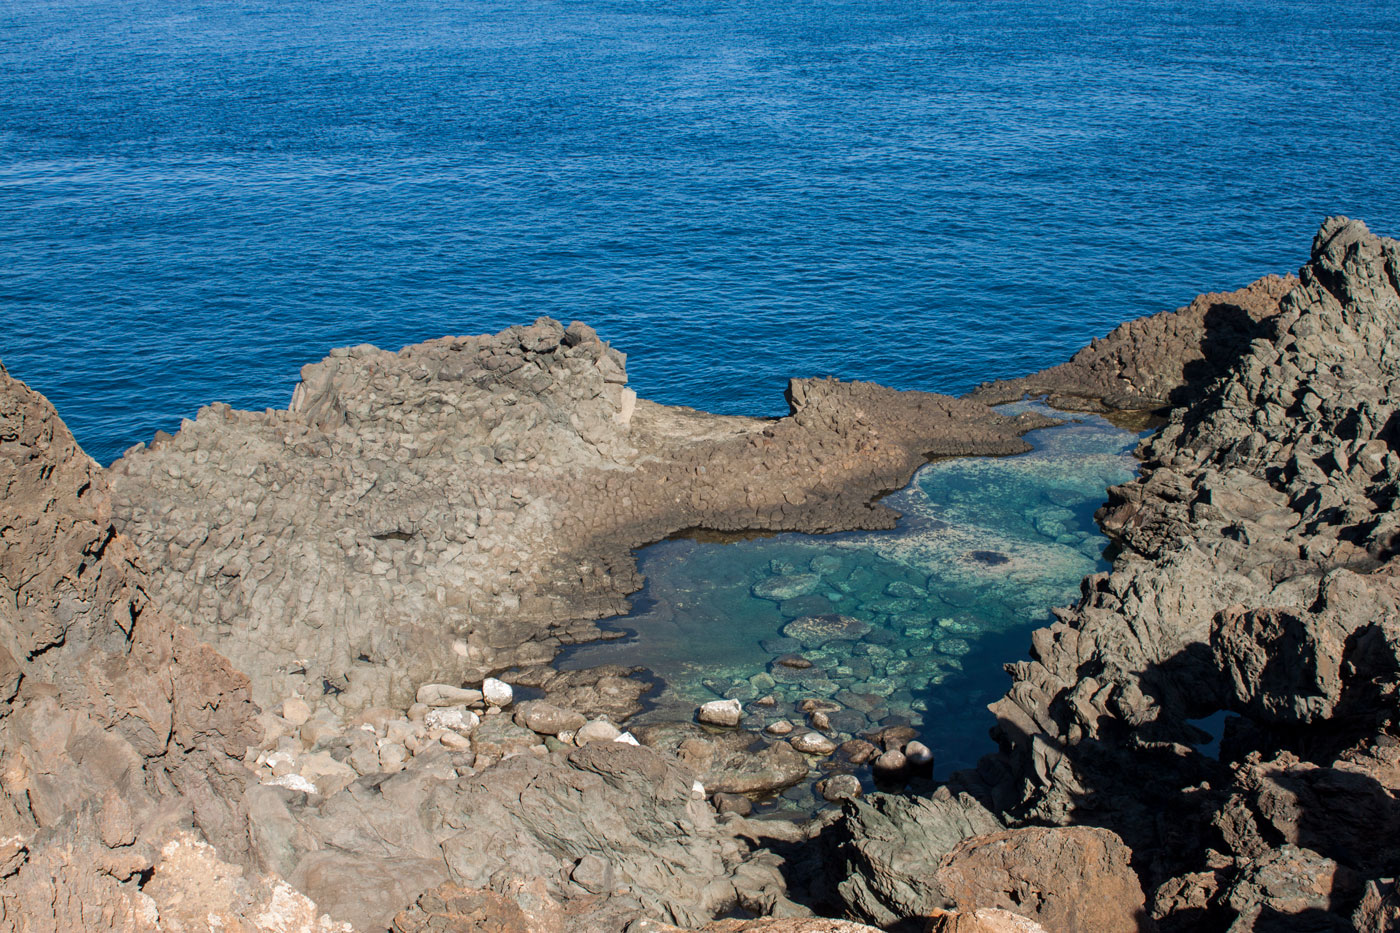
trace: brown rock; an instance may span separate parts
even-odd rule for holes
[[[944,857],[935,878],[959,912],[994,907],[1017,912],[1058,933],[1140,933],[1147,914],[1141,884],[1129,865],[1130,851],[1114,833],[1094,827],[1052,828],[1028,827],[966,839]]]
[[[999,908],[983,908],[970,912],[937,911],[929,917],[927,933],[1049,933],[1040,924],[1026,917]]]

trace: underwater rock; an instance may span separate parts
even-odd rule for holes
[[[754,595],[762,598],[780,602],[807,595],[816,590],[821,583],[821,578],[814,574],[793,574],[771,577],[753,586],[752,591]]]
[[[828,614],[817,616],[808,616],[797,619],[785,625],[782,631],[785,636],[798,639],[804,646],[817,647],[832,641],[856,641],[870,633],[872,627],[869,623],[855,617],[836,614]]]

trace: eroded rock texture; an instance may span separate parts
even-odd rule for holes
[[[1396,683],[1400,665],[1400,592],[1395,559],[1400,458],[1400,243],[1371,235],[1361,223],[1334,217],[1322,226],[1298,287],[1281,298],[1270,338],[1256,338],[1195,407],[1175,410],[1167,427],[1143,445],[1144,470],[1140,480],[1114,490],[1100,520],[1123,546],[1112,572],[1086,579],[1081,602],[1033,637],[1032,660],[1010,665],[1014,686],[994,707],[1003,751],[966,778],[1012,820],[1107,826],[1129,843],[1157,922],[1165,929],[1347,929],[1365,894],[1370,917],[1381,915],[1379,888],[1365,883],[1400,871],[1400,851],[1387,843],[1397,817]],[[1194,720],[1222,710],[1230,712],[1218,760],[1202,752]]]
[[[1026,449],[1018,436],[1038,421],[1003,417],[975,402],[827,380],[794,381],[789,391],[793,414],[781,420],[725,417],[637,402],[625,385],[624,358],[583,325],[542,320],[494,336],[439,339],[391,353],[364,346],[339,351],[304,370],[289,410],[248,413],[211,405],[174,435],[128,452],[112,469],[118,524],[136,541],[152,571],[154,589],[169,612],[212,642],[253,679],[254,697],[267,706],[295,693],[320,696],[349,712],[374,705],[406,705],[424,682],[460,683],[508,666],[550,660],[560,645],[597,637],[591,619],[623,611],[625,595],[641,585],[629,550],[686,528],[822,530],[891,527],[893,513],[869,501],[879,491],[902,485],[928,454],[1002,454]]]
[[[0,929],[35,931],[182,929],[181,917],[194,916],[204,930],[220,916],[246,930],[331,930],[309,901],[274,880],[243,872],[249,853],[237,804],[250,775],[239,760],[256,737],[247,681],[227,661],[175,625],[152,604],[135,546],[112,526],[109,490],[101,469],[81,451],[48,402],[0,369]]]

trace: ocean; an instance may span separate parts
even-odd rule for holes
[[[1317,225],[1330,212],[1362,217],[1379,233],[1400,234],[1400,5],[1390,0],[1222,0],[1206,4],[1158,0],[725,2],[721,0],[514,0],[508,3],[411,0],[23,0],[0,7],[0,358],[12,373],[49,396],[87,450],[103,463],[212,400],[252,409],[286,406],[300,368],[337,346],[369,342],[389,349],[448,333],[484,333],[543,315],[588,321],[628,355],[633,387],[645,398],[731,413],[781,414],[787,377],[826,374],[951,393],[1055,363],[1123,320],[1300,266]]]

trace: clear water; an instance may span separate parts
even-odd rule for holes
[[[941,773],[972,765],[990,749],[987,731],[993,721],[984,707],[1007,689],[1001,664],[1026,653],[1028,631],[1050,621],[1050,608],[1074,601],[1082,576],[1107,567],[1102,555],[1107,542],[1092,519],[1109,486],[1130,480],[1137,466],[1130,453],[1139,436],[1093,416],[1077,416],[1074,422],[1028,434],[1034,450],[1016,457],[946,460],[924,466],[908,488],[884,500],[904,516],[895,530],[819,537],[791,534],[722,543],[685,539],[667,540],[640,551],[639,564],[648,579],[632,614],[606,623],[632,633],[628,638],[577,647],[560,662],[567,669],[614,662],[647,666],[663,684],[650,709],[634,721],[690,720],[698,704],[723,697],[775,696],[777,705],[751,714],[747,724],[758,727],[779,719],[805,720],[793,707],[805,697],[834,698],[849,709],[833,722],[847,737],[897,720],[919,726]],[[860,637],[806,645],[783,634],[796,619],[836,615]],[[800,672],[774,662],[783,654],[798,653],[814,665]],[[851,695],[862,695],[852,710]]]
[[[484,333],[543,314],[586,319],[629,354],[634,385],[644,397],[726,412],[775,413],[788,376],[826,373],[958,393],[987,378],[1022,374],[1057,361],[1122,320],[1299,265],[1322,216],[1345,211],[1390,234],[1400,232],[1400,4],[1392,0],[1055,0],[810,0],[179,0],[9,0],[0,9],[0,357],[13,372],[50,396],[86,447],[102,461],[215,399],[246,409],[286,405],[299,368],[333,346],[369,342],[392,348],[447,333]]]

